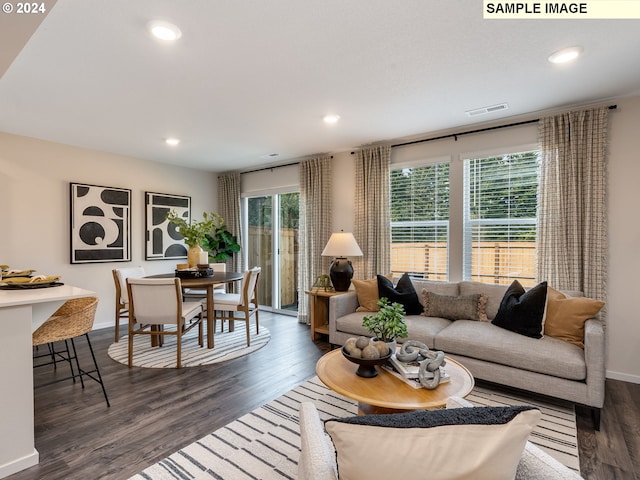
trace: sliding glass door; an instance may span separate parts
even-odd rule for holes
[[[249,268],[259,265],[262,269],[259,287],[259,304],[264,307],[270,307],[276,311],[296,313],[298,306],[297,281],[298,265],[298,232],[299,192],[251,197],[246,199],[245,208],[248,227],[248,236],[246,249]]]

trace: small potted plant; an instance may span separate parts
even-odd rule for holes
[[[362,325],[377,339],[390,344],[390,348],[395,352],[396,338],[405,338],[409,335],[406,323],[404,319],[405,315],[405,311],[403,305],[396,302],[390,303],[386,297],[381,297],[376,304],[381,308],[373,315],[364,317]]]
[[[211,213],[203,212],[203,221],[194,221],[188,223],[173,210],[170,210],[166,217],[169,222],[177,226],[178,233],[183,237],[185,244],[189,247],[188,254],[188,261],[190,268],[199,263],[200,253],[204,251],[208,251],[208,256],[213,258],[214,261],[222,261],[227,259],[234,253],[240,251],[240,246],[237,242],[236,237],[227,231],[223,218],[218,213]]]
[[[233,254],[239,252],[241,247],[237,241],[237,237],[227,230],[223,219],[218,214],[213,214],[218,216],[212,230],[205,234],[205,239],[202,245],[205,251],[209,252],[209,258],[216,262],[222,262],[232,257]]]

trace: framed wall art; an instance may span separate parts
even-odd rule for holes
[[[184,243],[183,238],[178,232],[176,226],[168,222],[165,217],[170,210],[174,210],[189,223],[191,218],[191,197],[150,192],[145,192],[145,213],[146,235],[145,258],[149,260],[179,259],[187,257],[187,248]]]
[[[70,220],[71,232],[71,264],[82,263],[117,262],[131,261],[131,190],[127,189],[75,183],[70,183],[71,216]]]

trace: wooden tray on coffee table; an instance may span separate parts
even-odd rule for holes
[[[336,349],[326,354],[318,360],[316,367],[316,372],[319,378],[327,387],[340,394],[359,402],[358,411],[360,415],[375,413],[396,413],[422,409],[432,409],[444,407],[451,396],[466,397],[472,390],[474,386],[474,380],[467,368],[449,357],[445,357],[446,361],[445,370],[450,377],[450,381],[439,385],[436,389],[430,390],[422,388],[415,389],[382,368],[377,367],[380,374],[373,378],[364,378],[356,375],[357,365],[351,362],[344,357],[340,349]]]

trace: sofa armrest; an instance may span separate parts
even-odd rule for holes
[[[330,297],[329,302],[329,323],[330,339],[337,338],[337,319],[344,316],[355,312],[359,304],[357,299],[357,295],[355,291],[348,291],[346,293]]]
[[[299,413],[300,436],[301,440],[301,450],[298,465],[298,480],[337,480],[338,476],[335,456],[330,439],[324,430],[323,424],[320,418],[317,410],[314,404],[310,402],[301,402]]]
[[[585,322],[584,350],[587,373],[586,381],[588,386],[588,405],[599,408],[603,407],[605,390],[605,333],[603,321],[596,319],[590,319]]]

